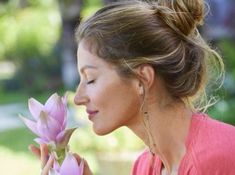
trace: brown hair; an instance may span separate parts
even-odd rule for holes
[[[87,20],[81,23],[76,32],[77,41],[85,40],[89,42],[91,51],[101,58],[118,66],[120,72],[127,76],[133,75],[133,69],[142,64],[148,64],[152,65],[156,73],[160,75],[164,81],[166,87],[172,96],[183,100],[194,108],[198,108],[207,106],[208,102],[202,104],[200,100],[206,101],[206,85],[216,72],[219,76],[218,81],[223,75],[223,64],[222,60],[217,53],[208,46],[201,37],[196,27],[202,23],[204,15],[204,4],[203,0],[160,0],[153,2],[143,2],[135,0],[123,1],[106,6],[99,10]]]

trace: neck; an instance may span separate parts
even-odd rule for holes
[[[186,151],[185,142],[188,132],[191,120],[192,112],[185,107],[183,103],[176,103],[178,104],[165,106],[162,108],[156,108],[156,105],[148,106],[148,110],[149,118],[148,120],[149,124],[147,127],[143,125],[143,116],[140,115],[139,120],[134,124],[128,127],[138,136],[151,148],[151,152],[153,152],[160,158],[163,163],[165,170],[170,174],[178,169],[180,162],[184,155]],[[150,140],[149,135],[151,135],[152,143],[148,141]],[[147,129],[149,133],[146,132]]]

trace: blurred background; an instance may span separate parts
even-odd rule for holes
[[[109,135],[100,137],[95,135],[92,130],[83,108],[73,106],[73,100],[74,92],[79,81],[79,77],[76,68],[76,44],[74,38],[74,31],[80,20],[86,18],[102,6],[116,0],[4,0],[0,0],[0,160],[1,174],[12,175],[40,174],[40,163],[28,150],[28,145],[32,143],[35,137],[23,124],[18,118],[18,114],[30,117],[27,107],[28,98],[33,97],[43,103],[52,93],[57,92],[62,96],[67,90],[69,93],[69,125],[79,127],[72,137],[70,143],[72,151],[80,153],[84,157],[90,162],[92,168],[96,175],[126,175],[130,174],[131,164],[144,147],[141,141],[126,128],[122,128]],[[226,75],[224,85],[220,91],[215,95],[221,99],[207,111],[215,118],[231,124],[235,125],[235,34],[235,0],[207,0],[211,8],[205,19],[205,24],[200,29],[201,33],[212,46],[217,49],[223,57],[226,67]]]

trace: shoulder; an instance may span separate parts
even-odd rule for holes
[[[132,171],[132,175],[137,175],[139,171],[140,172],[145,171],[147,167],[149,158],[149,153],[146,149],[146,151],[142,152],[138,157],[136,161],[135,160],[134,165]]]
[[[210,174],[214,174],[229,175],[235,174],[235,134],[235,127],[213,119],[204,114],[195,116],[198,124],[198,132],[194,140],[191,146],[191,156],[195,166],[197,170],[200,170],[201,174],[205,175]]]
[[[151,161],[154,161],[155,167],[155,168],[159,169],[161,165],[160,160],[157,156],[155,156],[153,157],[148,150],[147,150],[140,154],[140,155],[135,162],[132,170],[132,175],[148,174],[152,174],[153,172],[152,173],[152,168],[151,166],[153,162]]]
[[[197,114],[194,118],[194,120],[197,120],[198,126],[197,140],[198,144],[206,144],[207,148],[209,146],[214,146],[219,149],[218,146],[223,146],[223,148],[228,147],[234,148],[232,149],[235,150],[235,127],[229,124],[224,123],[211,118],[208,115],[204,114]]]

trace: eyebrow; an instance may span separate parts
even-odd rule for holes
[[[96,66],[86,65],[80,69],[80,72],[83,73],[85,69],[97,69],[97,67]]]

